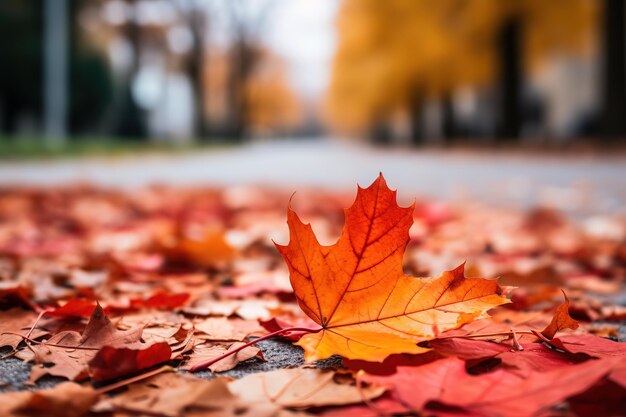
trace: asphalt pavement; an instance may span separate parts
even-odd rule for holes
[[[474,199],[490,203],[519,206],[548,205],[561,209],[610,213],[624,210],[626,199],[626,155],[561,153],[554,151],[547,152],[481,151],[430,149],[425,150],[372,148],[338,140],[312,140],[254,142],[237,147],[213,148],[170,154],[40,161],[0,161],[0,186],[23,184],[44,186],[77,183],[87,183],[126,188],[155,184],[228,186],[246,184],[268,185],[295,190],[301,187],[310,186],[353,191],[355,183],[367,185],[382,171],[391,187],[398,188],[400,197],[408,201],[416,197],[428,197],[445,200]]]

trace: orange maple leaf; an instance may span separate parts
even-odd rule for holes
[[[345,224],[340,239],[333,246],[323,246],[319,244],[310,224],[304,224],[292,209],[288,208],[288,223],[291,240],[287,246],[276,245],[287,264],[290,272],[290,280],[299,304],[305,313],[322,328],[318,333],[304,335],[297,344],[304,348],[306,361],[322,359],[337,353],[347,358],[381,362],[390,354],[424,352],[425,348],[417,346],[418,342],[435,337],[439,332],[458,327],[477,318],[486,316],[486,311],[508,301],[495,281],[478,278],[464,278],[464,264],[435,278],[417,278],[403,274],[402,259],[408,240],[414,206],[403,208],[396,204],[396,192],[389,189],[382,174],[366,190],[359,187],[355,203],[345,211]]]
[[[569,329],[576,330],[579,326],[578,322],[569,315],[569,307],[570,303],[568,297],[563,290],[564,302],[558,306],[550,323],[541,333],[546,339],[552,339],[560,330]]]

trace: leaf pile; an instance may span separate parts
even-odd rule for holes
[[[48,415],[53,416],[190,416],[197,415],[280,416],[314,415],[537,416],[541,415],[604,416],[623,415],[626,392],[626,344],[618,342],[625,322],[624,281],[626,274],[626,220],[614,217],[591,216],[575,222],[548,208],[519,213],[470,203],[454,207],[426,200],[402,209],[381,175],[371,186],[358,191],[355,203],[342,214],[350,196],[305,189],[297,197],[298,212],[315,226],[305,225],[290,207],[287,212],[288,230],[284,227],[286,192],[256,188],[196,189],[153,187],[128,193],[85,187],[50,189],[7,189],[0,191],[0,346],[4,361],[22,360],[31,363],[30,384],[56,384],[52,388],[2,393],[0,416]],[[241,378],[202,374],[202,378],[183,372],[228,352],[238,352],[209,366],[215,374],[265,360],[258,346],[241,347],[252,338],[295,327],[303,330],[280,333],[303,348],[307,363],[339,354],[343,361],[342,368],[321,370],[313,363],[301,367],[250,374]],[[21,387],[4,383],[0,370],[0,390],[12,391]],[[277,249],[271,241],[290,243]]]

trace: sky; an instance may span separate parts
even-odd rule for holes
[[[268,20],[264,37],[269,46],[285,59],[289,68],[291,80],[297,91],[307,98],[315,98],[323,94],[329,80],[332,60],[336,44],[335,21],[339,0],[277,0],[274,11]]]

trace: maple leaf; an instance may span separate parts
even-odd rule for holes
[[[323,246],[319,244],[310,224],[304,224],[292,209],[288,208],[288,223],[291,239],[287,246],[276,245],[288,266],[292,285],[299,304],[303,311],[321,327],[320,332],[303,336],[297,344],[304,348],[306,361],[318,360],[336,354],[352,359],[361,359],[379,362],[392,353],[419,353],[426,349],[416,346],[417,342],[435,337],[441,331],[456,328],[477,318],[485,316],[487,310],[508,301],[495,281],[478,278],[464,278],[464,264],[435,278],[417,278],[405,275],[402,268],[402,257],[409,239],[408,231],[412,223],[413,206],[402,208],[396,204],[396,192],[389,189],[381,174],[366,190],[359,187],[355,203],[345,211],[345,224],[340,239],[333,246]]]
[[[134,299],[130,300],[131,308],[143,308],[170,309],[174,309],[182,306],[186,303],[190,296],[188,293],[177,293],[171,294],[164,291],[159,291],[151,296],[147,299]]]
[[[447,356],[454,356],[467,361],[481,361],[486,359],[495,358],[499,359],[505,367],[515,369],[515,374],[526,375],[532,371],[547,371],[581,362],[586,358],[582,355],[576,355],[565,352],[561,352],[550,348],[541,343],[527,343],[519,345],[521,350],[515,349],[510,345],[485,341],[460,338],[440,338],[431,341],[430,345],[435,351]]]
[[[109,346],[104,346],[95,356],[89,363],[89,368],[91,376],[94,381],[103,381],[138,372],[169,360],[172,353],[170,346],[165,342],[159,342],[144,348],[137,349],[125,348],[117,348]]]
[[[589,334],[580,334],[578,335],[571,335],[563,336],[553,339],[550,344],[561,350],[574,354],[581,353],[594,357],[601,358],[605,358],[619,356],[626,356],[626,343],[617,342],[607,339]]]
[[[234,394],[238,395],[242,401],[251,404],[265,404],[280,407],[296,407],[300,408],[350,404],[376,398],[384,393],[385,388],[378,386],[370,386],[358,388],[353,384],[338,383],[334,378],[334,372],[311,368],[296,368],[294,369],[280,369],[269,372],[252,374],[230,383],[229,390]]]
[[[579,327],[578,322],[569,315],[569,300],[563,291],[564,298],[564,302],[558,306],[550,323],[541,333],[546,339],[553,339],[557,332],[566,329],[570,329],[574,330]]]
[[[96,307],[96,303],[94,300],[83,298],[71,298],[68,302],[61,306],[47,313],[49,316],[58,317],[90,317],[93,313]]]
[[[192,415],[243,415],[243,413],[236,413],[231,409],[238,405],[235,398],[228,389],[226,379],[218,378],[208,381],[181,374],[163,373],[131,385],[128,390],[114,397],[100,402],[99,407],[111,411],[118,410],[123,415],[154,415],[173,417]],[[217,413],[222,410],[222,414]]]
[[[503,369],[476,376],[467,374],[465,362],[456,358],[448,358],[418,367],[398,367],[395,374],[388,376],[376,376],[364,375],[363,380],[391,387],[395,396],[404,404],[416,411],[421,411],[433,401],[456,407],[461,407],[465,411],[461,415],[477,415],[523,417],[533,416],[542,409],[557,404],[570,397],[585,391],[610,374],[612,370],[620,364],[616,358],[589,361],[582,364],[567,366],[547,372],[529,372],[527,376],[523,377]],[[416,391],[415,386],[421,387]]]
[[[142,346],[139,342],[143,329],[137,328],[124,331],[117,330],[105,313],[101,306],[97,304],[82,334],[75,331],[62,331],[56,334],[44,343],[32,345],[29,350],[25,350],[18,352],[17,356],[25,360],[32,360],[39,364],[50,363],[54,365],[47,367],[33,367],[31,374],[31,381],[35,381],[46,374],[65,377],[71,380],[77,380],[84,379],[87,375],[87,364],[103,346],[120,347],[135,347]]]

